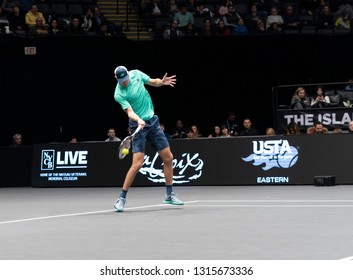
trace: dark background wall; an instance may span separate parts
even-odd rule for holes
[[[336,35],[304,34],[281,36],[252,36],[221,38],[191,38],[179,40],[139,41],[122,41],[117,38],[73,37],[20,38],[4,36],[0,38],[0,87],[1,91],[0,112],[1,130],[0,145],[5,146],[10,144],[12,135],[17,132],[23,133],[24,144],[68,141],[72,134],[76,135],[80,141],[105,140],[108,127],[114,126],[120,139],[126,135],[127,117],[113,98],[116,82],[112,73],[117,65],[124,65],[130,69],[138,68],[153,77],[162,77],[165,72],[177,75],[177,87],[149,88],[154,102],[156,112],[169,129],[174,125],[177,119],[183,119],[186,125],[197,124],[204,135],[209,135],[214,125],[224,121],[229,110],[236,110],[238,121],[247,115],[253,120],[253,124],[263,133],[267,126],[275,126],[273,122],[272,87],[283,84],[300,84],[344,81],[353,74],[351,63],[353,37],[349,35]],[[25,46],[36,46],[37,54],[32,56],[24,55]]]

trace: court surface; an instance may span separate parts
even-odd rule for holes
[[[120,188],[109,187],[83,188],[0,188],[0,260],[153,260],[157,259],[164,260],[302,260],[331,260],[350,259],[353,255],[353,185],[340,185],[328,187],[319,187],[307,185],[293,186],[276,186],[177,186],[173,189],[186,204],[182,206],[162,205],[165,191],[164,187],[133,187],[129,190],[125,211],[121,213],[114,212],[113,205],[120,192]]]

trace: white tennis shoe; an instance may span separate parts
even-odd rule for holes
[[[126,198],[121,198],[121,197],[115,202],[114,207],[117,211],[118,212],[122,212],[124,211],[124,207],[126,200]]]
[[[165,200],[164,198],[163,203],[167,204],[180,205],[184,205],[184,202],[177,198],[176,194],[172,192],[170,196],[166,195]]]

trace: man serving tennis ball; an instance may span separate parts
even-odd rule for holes
[[[114,71],[114,75],[118,82],[115,89],[114,98],[120,105],[127,115],[129,119],[129,125],[132,134],[139,125],[141,129],[136,135],[132,143],[132,164],[126,175],[120,195],[114,206],[118,212],[122,212],[124,209],[127,193],[142,165],[144,160],[146,139],[150,143],[153,149],[157,151],[163,162],[163,168],[166,187],[166,194],[163,202],[167,204],[182,205],[185,203],[178,199],[173,191],[173,155],[170,149],[168,140],[160,127],[159,118],[154,113],[154,107],[149,93],[145,87],[146,84],[154,87],[169,86],[174,87],[176,80],[176,75],[168,76],[165,74],[162,79],[158,78],[150,78],[148,75],[137,69],[128,71],[126,67],[122,66],[118,66]]]

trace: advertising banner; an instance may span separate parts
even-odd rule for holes
[[[174,185],[260,185],[277,184],[281,185],[306,184],[314,185],[314,176],[335,176],[337,184],[349,184],[353,182],[353,149],[350,149],[353,135],[347,134],[328,134],[324,135],[257,136],[259,137],[250,137],[183,139],[170,141],[174,159]],[[118,146],[120,142],[112,143],[98,142],[94,143],[60,144],[51,144],[35,145],[33,151],[32,187],[67,186],[122,186],[125,175],[131,165],[131,153],[121,161],[118,157]],[[147,144],[146,154],[143,165],[134,182],[134,186],[149,186],[164,185],[163,163],[156,152]]]
[[[315,109],[295,110],[291,109],[281,110],[277,110],[277,127],[279,131],[285,131],[289,123],[293,121],[298,123],[301,128],[305,129],[314,125],[315,122],[318,121],[322,122],[329,130],[333,130],[335,128],[347,129],[348,123],[353,120],[353,108],[338,107],[336,108]]]

